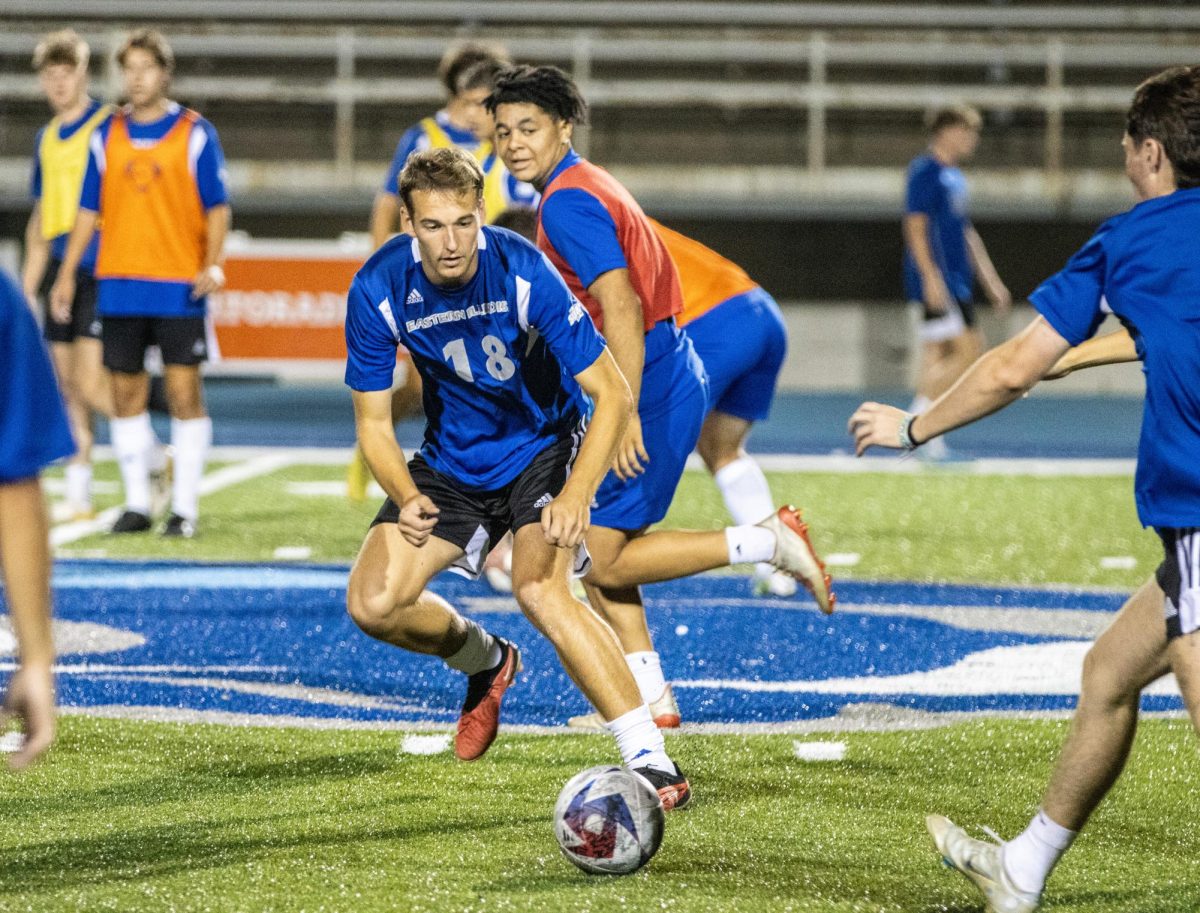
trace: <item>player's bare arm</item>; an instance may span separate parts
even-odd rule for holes
[[[607,272],[596,278],[587,290],[600,304],[602,309],[605,340],[629,386],[635,405],[639,400],[645,354],[645,336],[642,302],[631,284],[627,269],[615,269]],[[643,441],[640,419],[635,409],[612,465],[619,478],[628,480],[643,472],[649,460]]]
[[[206,216],[207,227],[206,242],[206,254],[204,264],[193,283],[191,296],[195,301],[222,288],[226,282],[223,268],[225,243],[231,223],[231,207],[225,203],[208,209]]]
[[[98,221],[98,213],[81,207],[77,213],[75,223],[68,240],[67,248],[55,282],[50,291],[50,307],[55,320],[60,323],[67,323],[71,320],[72,304],[75,294],[75,274],[81,260],[95,232]]]
[[[973,226],[968,225],[965,231],[965,238],[974,273],[980,282],[989,301],[998,312],[1003,313],[1010,309],[1012,302],[1011,294],[1000,278],[992,262],[981,237]]]
[[[574,376],[580,386],[593,400],[594,410],[572,471],[560,494],[542,510],[542,528],[549,543],[564,548],[575,548],[582,542],[589,526],[591,502],[603,478],[611,465],[635,410],[632,394],[627,383],[610,351],[606,348],[591,366]]]
[[[1123,328],[1114,332],[1088,340],[1081,344],[1070,349],[1046,374],[1044,379],[1058,379],[1078,370],[1105,365],[1138,361],[1138,356],[1135,343],[1127,330]]]
[[[55,728],[55,701],[52,668],[54,656],[50,616],[50,558],[48,542],[48,520],[40,481],[36,477],[0,486],[0,559],[11,621],[20,651],[20,665],[9,682],[0,714],[0,731],[13,716],[21,722],[25,737],[23,747],[10,758],[10,767],[19,769],[29,765],[44,753],[53,740]]]
[[[935,261],[928,241],[929,223],[928,216],[923,213],[908,213],[903,219],[902,230],[905,243],[914,260],[921,278],[922,294],[925,303],[934,314],[945,314],[951,306],[950,294],[941,271]]]
[[[381,191],[375,195],[370,216],[369,229],[373,250],[377,250],[396,232],[397,220],[401,215],[402,207],[398,195]]]
[[[399,528],[404,538],[417,548],[425,544],[437,522],[438,507],[417,489],[408,470],[403,453],[396,439],[391,417],[391,390],[366,392],[352,391],[358,443],[373,474],[393,502],[400,506]]]
[[[895,449],[911,449],[930,439],[995,412],[1022,396],[1041,379],[1069,348],[1069,344],[1044,318],[1038,317],[1022,332],[979,358],[958,381],[924,413],[915,416],[898,408],[872,402],[862,403],[849,420],[849,431],[855,439],[856,454],[860,456],[873,446]]]
[[[38,200],[33,207],[25,230],[25,254],[21,273],[23,293],[31,305],[35,302],[38,290],[44,277],[49,262],[50,250],[49,241],[42,236],[41,223],[41,204]]]

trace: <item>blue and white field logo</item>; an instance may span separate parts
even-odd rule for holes
[[[807,598],[751,598],[745,577],[711,575],[645,588],[649,624],[687,727],[695,731],[805,731],[938,725],[982,713],[1034,716],[1069,712],[1077,701],[1082,661],[1090,642],[1111,620],[1125,594],[1109,592],[844,581],[837,613],[822,616]],[[131,718],[261,725],[412,729],[453,727],[463,701],[465,679],[434,658],[413,655],[370,639],[355,627],[345,612],[346,567],[217,565],[60,561],[55,573],[59,696],[66,711]],[[505,701],[503,727],[564,731],[567,717],[590,710],[548,644],[522,616],[511,596],[497,596],[482,583],[443,576],[432,587],[490,631],[520,644],[525,670]],[[1183,707],[1173,678],[1168,676],[1143,691],[1142,710],[1177,712]],[[0,615],[0,672],[14,668],[13,644]]]
[[[587,769],[573,777],[564,787],[557,800],[554,817],[555,836],[565,857],[581,869],[591,874],[628,874],[644,866],[657,851],[661,843],[664,824],[664,810],[658,795],[641,779],[623,767],[603,765]]]

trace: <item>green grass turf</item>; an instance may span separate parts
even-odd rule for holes
[[[859,553],[859,565],[832,569],[836,578],[899,579],[922,581],[1004,582],[1015,584],[1067,584],[1133,588],[1157,566],[1161,548],[1154,534],[1141,530],[1134,512],[1131,481],[1128,477],[1060,478],[977,476],[936,468],[917,474],[770,473],[769,478],[777,499],[803,506],[818,551]],[[193,541],[164,541],[152,536],[115,537],[96,535],[69,545],[63,555],[104,553],[109,556],[251,561],[271,561],[278,546],[310,547],[312,561],[351,561],[379,503],[352,504],[342,497],[303,497],[287,493],[288,482],[339,481],[344,477],[341,466],[298,465],[236,485],[202,499],[200,535]],[[712,529],[729,522],[718,492],[707,473],[687,472],[664,526]],[[1132,556],[1138,562],[1133,570],[1101,568],[1101,557]]]
[[[75,717],[66,720],[50,759],[21,777],[5,777],[0,806],[0,910],[61,911],[572,911],[886,911],[964,913],[981,907],[965,880],[942,867],[923,830],[923,816],[934,810],[965,824],[986,823],[1008,836],[1020,829],[1034,808],[1066,724],[1042,721],[985,721],[933,731],[837,736],[848,745],[846,761],[814,764],[794,759],[791,736],[673,736],[668,745],[696,784],[694,807],[669,815],[663,848],[646,870],[625,878],[586,876],[559,857],[549,818],[557,791],[578,769],[612,760],[612,745],[600,736],[501,736],[487,757],[474,765],[457,762],[450,753],[425,758],[399,754],[399,733],[313,731],[135,723]],[[1200,907],[1200,874],[1194,865],[1194,798],[1200,788],[1193,732],[1184,720],[1143,723],[1127,772],[1051,880],[1048,911],[1191,913]]]

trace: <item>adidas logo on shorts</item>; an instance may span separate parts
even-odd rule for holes
[[[547,493],[541,496],[532,506],[536,509],[545,507],[553,500],[551,494]]]
[[[413,289],[408,296],[406,300],[406,304],[411,305],[422,303],[424,301],[423,297],[417,289]]]

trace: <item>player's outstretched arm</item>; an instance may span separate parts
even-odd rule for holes
[[[911,449],[932,438],[977,420],[1002,408],[1020,397],[1037,383],[1069,348],[1069,343],[1040,315],[1021,333],[986,353],[971,366],[958,382],[921,415],[914,416],[898,408],[872,402],[862,403],[849,420],[849,431],[855,440],[856,454],[860,456],[873,445],[893,449]]]
[[[1077,370],[1104,365],[1138,361],[1138,355],[1134,341],[1127,330],[1123,328],[1112,333],[1090,339],[1070,349],[1045,375],[1045,379],[1059,379]]]
[[[590,522],[590,504],[615,455],[634,413],[634,400],[628,384],[609,349],[605,348],[593,364],[574,377],[594,403],[594,410],[571,473],[561,493],[542,510],[542,525],[547,541],[559,547],[573,548],[583,541]]]
[[[405,462],[403,453],[396,439],[391,417],[391,391],[387,390],[365,392],[354,390],[352,394],[358,443],[372,473],[388,495],[400,508],[399,526],[402,535],[413,545],[420,547],[427,541],[437,521],[438,509],[431,500],[417,489]]]
[[[605,339],[631,391],[635,408],[612,467],[620,478],[628,480],[643,472],[649,457],[644,446],[640,420],[636,408],[640,396],[645,354],[645,329],[642,303],[630,280],[628,270],[623,268],[607,271],[596,278],[588,288],[588,293],[600,303],[603,314],[603,330]]]
[[[39,479],[35,477],[0,486],[0,561],[13,630],[19,646],[20,666],[10,680],[0,713],[0,729],[11,716],[21,721],[25,737],[23,747],[10,758],[10,765],[15,769],[26,767],[43,754],[53,741],[55,729],[55,701],[52,669],[54,654],[51,630],[50,561],[46,507]]]
[[[81,207],[77,212],[76,220],[68,239],[67,248],[55,282],[51,288],[50,303],[55,320],[61,323],[66,323],[70,321],[73,300],[75,295],[75,273],[94,234],[98,223],[98,213]]]

